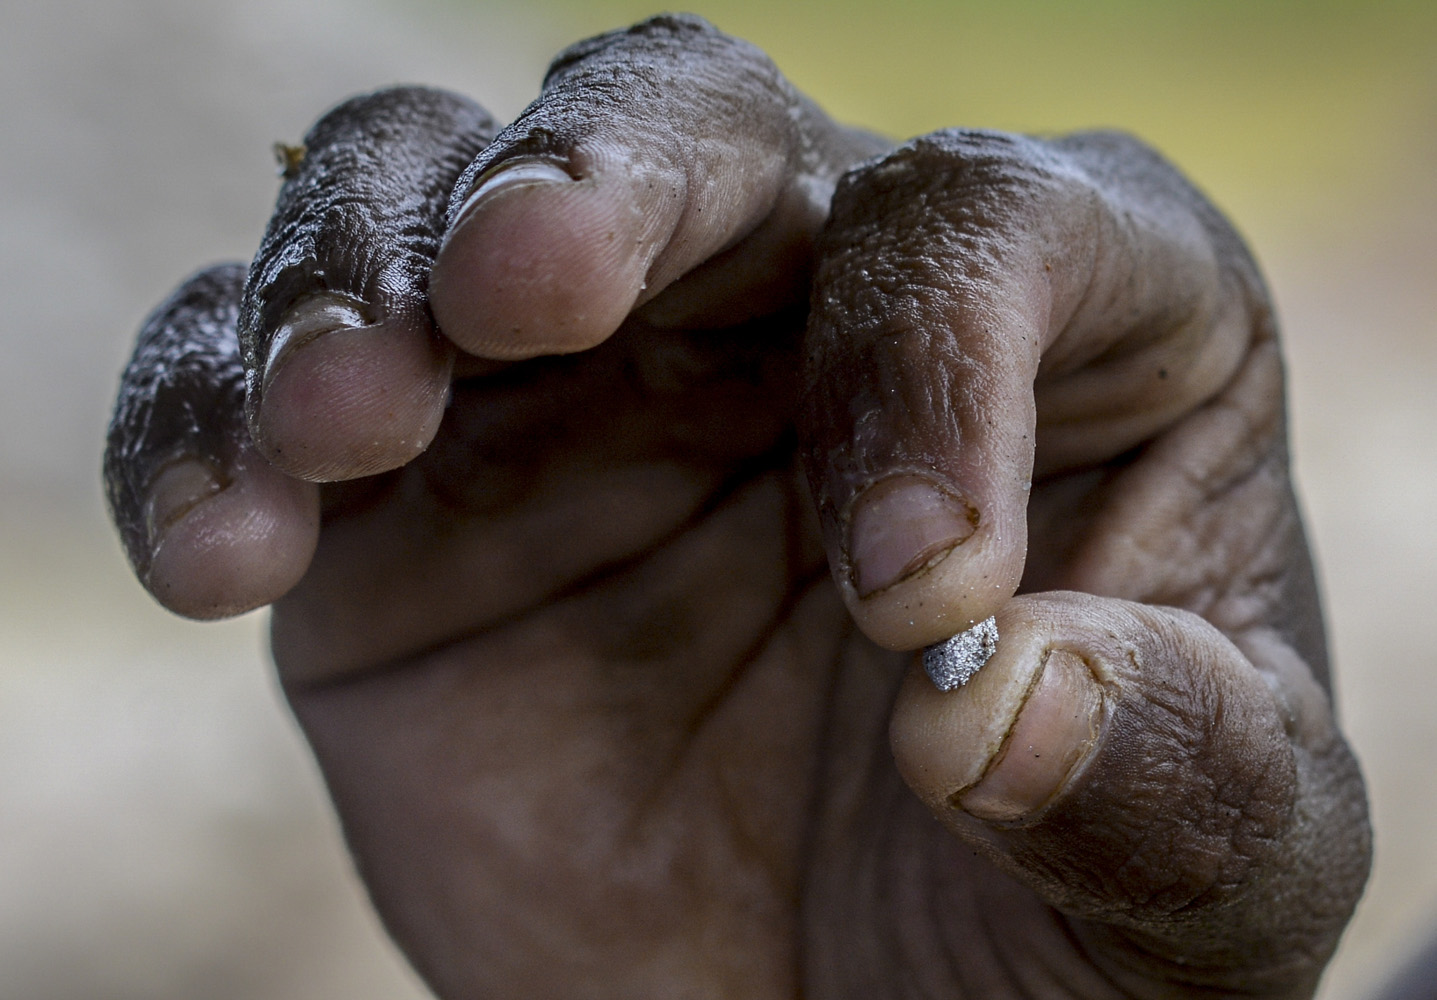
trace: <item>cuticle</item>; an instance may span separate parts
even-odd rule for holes
[[[296,309],[316,303],[320,308],[335,306],[352,308],[360,320],[360,324],[346,324],[327,326],[319,326],[287,339],[278,356],[274,357],[274,347],[279,335],[278,328],[266,346],[263,377],[260,381],[259,394],[261,399],[277,374],[286,367],[302,348],[329,334],[342,330],[361,329],[378,325],[381,321],[368,301],[354,294],[326,289],[316,289],[296,296],[279,311],[279,329],[283,329]]]
[[[1097,722],[1080,758],[1063,774],[1049,798],[1023,816],[1010,820],[985,821],[992,825],[1004,827],[1017,827],[1029,825],[1041,819],[1046,810],[1070,787],[1075,777],[1095,757],[1091,749],[1100,743],[1107,724],[1108,692],[1089,658],[1076,650],[1058,646],[1044,649],[1039,668],[1032,677],[1013,720],[997,751],[976,780],[950,794],[946,800],[950,808],[965,812],[960,802],[962,796],[979,785],[1002,761],[1006,755],[1018,720],[1045,673],[1052,654],[1059,651],[1070,653],[1081,661],[1097,693],[1099,701],[1095,715]]]
[[[1005,733],[998,748],[975,780],[951,793],[947,799],[949,806],[961,810],[959,801],[964,794],[980,785],[1005,757],[1009,749],[1013,733],[1019,718],[1044,675],[1050,658],[1054,648],[1050,647],[1041,654],[1039,665],[1030,678],[1011,724]]]
[[[566,159],[540,154],[517,153],[490,165],[478,174],[469,186],[459,213],[460,221],[466,215],[472,206],[475,196],[488,181],[508,169],[530,163],[543,163],[562,171],[572,181],[581,180],[575,174],[572,164]]]
[[[899,578],[888,584],[865,593],[859,594],[860,599],[866,600],[885,593],[901,585],[926,576],[940,564],[956,549],[960,547],[969,539],[973,537],[972,533],[942,549],[924,561],[922,565],[906,570]],[[848,570],[850,585],[858,592],[853,568],[845,556],[845,563]]]
[[[858,596],[862,600],[867,600],[929,574],[953,552],[976,536],[981,523],[981,512],[961,494],[940,479],[934,477],[932,469],[896,469],[868,479],[852,493],[839,514],[838,521],[843,538],[841,566],[844,578],[857,595],[858,591],[855,570],[850,557],[853,514],[860,500],[874,487],[893,479],[904,477],[921,480],[963,507],[970,529],[968,534],[930,556],[920,565],[904,573],[890,583]]]

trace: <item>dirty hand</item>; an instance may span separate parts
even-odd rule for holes
[[[357,864],[389,929],[441,997],[1289,997],[1310,994],[1361,889],[1369,855],[1363,785],[1333,718],[1320,612],[1288,474],[1281,365],[1270,304],[1253,263],[1227,223],[1161,159],[1127,137],[1096,133],[1049,141],[983,132],[941,131],[894,150],[831,123],[755,50],[692,19],[663,18],[575,46],[556,61],[539,101],[496,137],[486,113],[457,96],[409,87],[357,98],[325,116],[297,150],[257,262],[197,276],[154,315],[125,374],[105,467],[114,515],[138,575],[163,604],[187,616],[216,618],[273,602],[273,650],[285,689],[324,770]],[[910,652],[994,615],[998,651],[964,689],[939,693]]]

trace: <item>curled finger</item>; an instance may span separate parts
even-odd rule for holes
[[[244,419],[244,373],[235,329],[245,272],[241,264],[227,264],[208,269],[189,279],[146,320],[122,380],[103,462],[109,508],[134,571],[156,599],[175,612],[197,618],[225,617],[268,604],[289,590],[308,567],[319,533],[319,498],[316,486],[289,478],[270,465],[253,447]]]
[[[436,433],[446,405],[454,349],[436,332],[428,304],[429,275],[438,247],[448,195],[457,175],[490,140],[496,126],[482,108],[456,94],[419,87],[399,87],[353,98],[324,115],[294,151],[274,213],[248,277],[240,312],[239,331],[248,382],[246,413],[255,444],[270,461],[293,476],[316,481],[351,479],[399,467],[423,451]]]

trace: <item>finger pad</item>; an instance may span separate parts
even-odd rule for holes
[[[337,481],[375,474],[407,464],[427,447],[437,430],[445,408],[452,355],[423,330],[382,323],[375,326],[332,331],[299,348],[269,376],[257,420],[252,428],[257,445],[268,460],[292,476],[316,482]]]

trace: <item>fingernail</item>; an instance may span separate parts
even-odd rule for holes
[[[1053,649],[1048,656],[1040,678],[1019,713],[999,753],[977,784],[957,794],[953,804],[977,818],[991,822],[1011,822],[1033,815],[1059,794],[1096,744],[1101,729],[1103,700],[1101,689],[1084,660],[1073,652]]]
[[[153,479],[148,490],[144,514],[149,545],[152,553],[168,529],[201,502],[222,491],[223,485],[205,462],[192,459],[180,459],[165,465]]]
[[[500,163],[481,174],[465,200],[456,220],[456,226],[475,210],[481,201],[491,198],[496,192],[512,188],[545,184],[570,183],[575,179],[553,160],[535,157],[518,157]]]
[[[300,348],[327,333],[340,329],[351,329],[370,325],[372,321],[363,304],[356,299],[332,293],[319,293],[302,298],[290,307],[281,320],[269,345],[264,372],[263,388],[267,388],[275,376]]]
[[[852,582],[860,597],[865,597],[934,566],[954,548],[974,533],[978,513],[956,495],[923,478],[909,474],[887,478],[869,487],[857,501],[850,528],[849,555]]]

